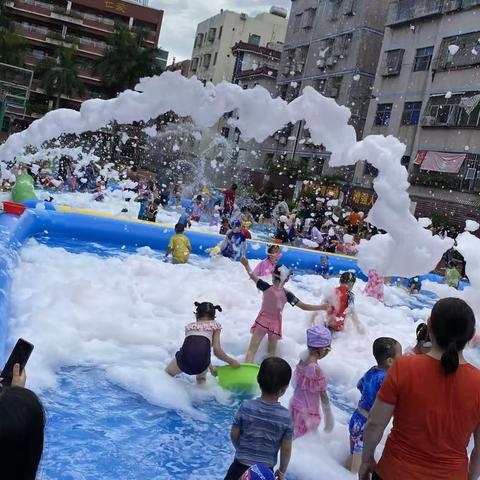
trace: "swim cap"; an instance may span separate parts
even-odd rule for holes
[[[285,283],[292,274],[292,271],[287,267],[283,265],[277,265],[274,270],[273,272],[273,276],[277,278],[283,283]]]
[[[237,228],[241,227],[241,222],[238,220],[236,219],[231,222],[231,227],[233,228]]]
[[[255,464],[248,469],[240,478],[239,480],[275,480],[275,477],[273,473],[266,465],[262,464]]]
[[[315,348],[322,348],[330,346],[332,338],[330,330],[326,327],[317,325],[307,329],[307,346]]]
[[[185,212],[189,214],[193,213],[193,208],[191,207],[187,207],[186,209],[185,207]]]

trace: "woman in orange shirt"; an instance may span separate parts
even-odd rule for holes
[[[465,361],[462,350],[475,334],[475,319],[473,311],[462,299],[447,298],[436,302],[427,326],[433,347],[428,354],[403,357],[396,360],[382,386],[369,416],[364,435],[364,445],[359,480],[477,480],[480,474],[480,371]],[[393,425],[378,465],[374,460],[374,453],[392,416]],[[467,447],[472,434],[474,434],[474,447],[469,460],[467,454]]]

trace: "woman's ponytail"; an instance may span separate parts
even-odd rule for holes
[[[448,346],[446,350],[443,354],[441,358],[441,364],[445,374],[448,375],[456,372],[458,368],[459,364],[459,357],[457,349],[456,342],[455,341],[451,341]]]
[[[446,376],[455,373],[459,367],[459,355],[464,349],[466,345],[472,338],[475,332],[475,316],[471,307],[463,300],[456,298],[445,298],[438,301],[433,307],[430,319],[430,327],[432,339],[444,352],[441,358],[441,366]]]

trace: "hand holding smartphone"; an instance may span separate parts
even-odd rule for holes
[[[16,376],[21,376],[32,352],[34,347],[31,343],[21,338],[17,342],[8,359],[0,375],[2,386],[10,386],[14,377],[14,366],[18,364],[20,368],[15,373]]]

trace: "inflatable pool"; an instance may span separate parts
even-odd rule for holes
[[[130,332],[109,343],[104,342],[105,331],[118,325],[115,318],[105,326],[96,319],[114,315],[116,303],[120,309],[128,309],[130,301],[139,295],[148,295],[144,288],[122,302],[121,291],[117,299],[107,299],[112,289],[134,288],[138,279],[148,274],[154,263],[143,261],[140,271],[135,261],[128,272],[138,271],[139,278],[108,279],[110,273],[99,259],[112,258],[111,270],[119,269],[118,261],[140,251],[161,257],[172,231],[165,226],[88,211],[80,211],[62,207],[57,210],[29,209],[21,216],[0,215],[0,313],[3,318],[15,317],[17,334],[29,318],[32,325],[39,321],[38,335],[52,351],[47,358],[60,366],[53,368],[56,378],[52,385],[47,380],[41,394],[48,413],[46,448],[42,465],[42,475],[50,480],[125,479],[183,479],[208,478],[221,480],[233,456],[228,436],[233,414],[244,396],[216,392],[214,398],[194,393],[188,410],[179,390],[167,395],[178,408],[162,406],[155,387],[150,387],[148,375],[159,375],[164,363],[154,369],[147,360],[152,356],[151,348],[141,346],[142,333],[135,328],[135,322],[150,314],[146,311],[128,320]],[[195,295],[212,295],[211,288],[218,288],[229,276],[227,263],[219,265],[215,274],[222,275],[216,287],[201,285],[202,269],[209,269],[205,251],[218,243],[219,236],[189,230],[188,235],[200,262],[194,273],[190,264],[180,271],[173,307],[189,302],[184,310],[191,311],[197,298],[185,293],[181,281],[196,283]],[[293,288],[306,296],[303,279],[314,278],[308,273],[317,272],[323,253],[284,246],[282,260],[300,274]],[[85,323],[66,333],[60,320],[75,323],[78,312],[66,310],[64,296],[79,296],[78,303],[91,304],[89,329],[101,324],[92,336],[87,338]],[[115,365],[106,367],[105,360],[98,360],[96,352],[106,350],[116,363],[117,349],[124,350],[130,343],[132,348],[124,355],[138,354],[147,374],[139,379],[136,371]],[[329,261],[336,272],[359,269],[354,258],[330,254]],[[347,413],[353,408],[351,393],[332,389],[332,398],[336,406]],[[0,336],[3,358],[14,341],[8,321],[0,323]],[[264,242],[250,241],[247,255],[253,259],[265,258]],[[71,360],[76,343],[76,337],[89,346],[88,355],[81,361]],[[95,273],[83,278],[77,258],[83,254]],[[416,298],[416,303],[405,309],[417,309],[418,319],[424,319],[429,305]],[[17,274],[18,257],[27,241],[26,251],[35,250],[35,259],[30,253],[23,260],[22,275]],[[242,297],[239,304],[248,308],[247,317],[258,308],[258,297],[248,301]],[[299,324],[292,333],[300,345],[303,341],[303,325]],[[250,285],[240,266],[236,265],[240,284]],[[225,301],[228,311],[229,297],[238,288],[236,283],[231,291],[225,284]],[[57,330],[46,337],[45,329],[51,326],[50,317],[55,318]],[[175,341],[159,334],[170,351],[175,348]],[[240,337],[232,334],[226,348],[231,350]],[[166,284],[154,275],[144,285]],[[292,350],[291,359],[300,353],[289,339],[286,344]],[[52,266],[65,277],[60,279],[48,273]],[[30,273],[41,268],[48,269],[40,278]],[[174,325],[181,335],[183,316]],[[245,322],[239,309],[235,323]],[[72,257],[70,265],[61,262],[68,256]],[[93,295],[88,287],[92,283],[96,286]],[[406,305],[402,297],[395,304]],[[71,282],[72,289],[60,287]],[[11,312],[12,298],[16,312]],[[310,477],[298,476],[298,480],[304,480]],[[35,373],[29,377],[35,383]],[[340,474],[332,480],[344,478]],[[409,323],[404,331],[412,329]],[[170,268],[165,274],[172,275]]]

